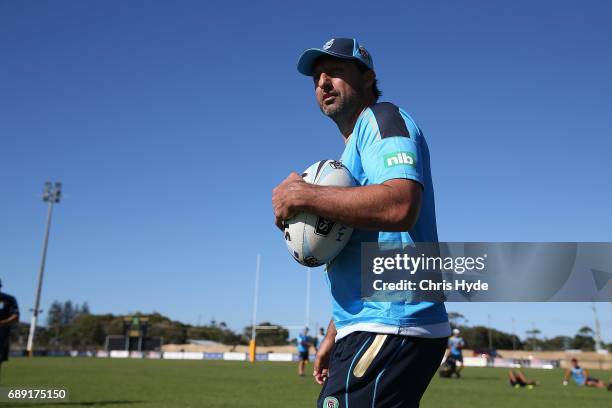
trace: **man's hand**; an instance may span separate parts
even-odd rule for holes
[[[279,185],[273,189],[272,200],[275,218],[275,223],[278,228],[282,230],[284,229],[283,221],[290,219],[298,213],[300,204],[304,199],[305,195],[313,186],[305,182],[301,176],[293,172]]]
[[[326,336],[321,343],[316,355],[314,363],[313,377],[317,383],[322,385],[328,376],[329,365],[329,361],[331,356],[331,352],[335,341],[333,336]]]

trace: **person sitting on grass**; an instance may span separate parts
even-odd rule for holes
[[[520,369],[516,370],[509,370],[508,374],[508,378],[510,386],[517,388],[521,388],[526,387],[530,389],[537,385],[536,381],[528,379]]]
[[[588,371],[580,366],[576,358],[571,358],[572,368],[566,369],[564,378],[563,383],[564,386],[567,386],[570,375],[578,386],[582,386],[600,388],[606,388],[610,391],[612,391],[612,384],[607,384],[603,381],[589,376]]]

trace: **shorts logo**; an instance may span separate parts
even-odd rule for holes
[[[325,408],[338,408],[339,406],[339,402],[337,398],[333,397],[327,397],[324,399],[323,406]]]
[[[414,154],[410,152],[394,152],[384,156],[384,162],[385,168],[388,168],[400,165],[406,165],[414,167],[416,164],[416,160]]]
[[[328,50],[333,45],[334,41],[334,39],[332,39],[330,40],[323,45],[323,50]]]

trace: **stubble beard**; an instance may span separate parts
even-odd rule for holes
[[[361,107],[363,98],[362,92],[358,91],[349,97],[340,97],[340,95],[336,96],[335,104],[329,105],[320,105],[320,109],[323,114],[331,119],[341,128],[345,127],[345,122],[353,120],[356,113]]]

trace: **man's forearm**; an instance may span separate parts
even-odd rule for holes
[[[300,211],[316,214],[334,221],[357,228],[375,231],[407,231],[414,226],[420,209],[420,184],[416,185],[404,185],[405,183],[394,185],[383,184],[355,187],[339,187],[313,186],[301,197],[298,207]],[[402,183],[408,180],[401,180]]]
[[[19,316],[18,314],[14,314],[3,320],[0,320],[0,326],[3,326],[10,325],[17,321]]]

